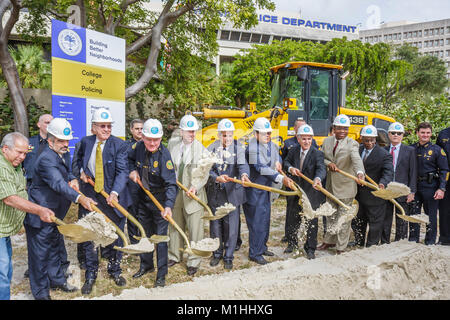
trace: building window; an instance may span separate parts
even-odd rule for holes
[[[430,29],[430,36],[433,36],[434,34],[434,29]]]
[[[421,50],[422,46],[422,42],[419,42],[418,44],[418,48],[420,48]]]
[[[261,39],[261,34],[252,34],[251,39],[251,41],[249,42],[255,43],[259,43]]]
[[[444,28],[443,26],[440,30],[440,34],[443,35],[444,33]]]
[[[450,26],[447,26],[447,33],[450,33]]]
[[[424,41],[424,47],[427,48],[428,46],[428,41]]]
[[[407,39],[408,37],[408,35],[406,31],[404,34],[404,38]]]
[[[435,40],[435,42],[434,46],[437,46],[435,47],[439,46],[439,40]]]
[[[241,40],[239,41],[244,42],[249,42],[251,35],[251,33],[245,33],[243,32],[241,36]]]
[[[402,39],[402,35],[400,32],[398,35],[398,40],[401,40]]]
[[[387,35],[384,35],[384,40],[386,43],[387,39]]]
[[[412,36],[412,32],[408,32],[408,38],[411,38]]]
[[[413,37],[416,38],[417,36],[417,31],[414,31],[413,33]]]
[[[242,33],[234,31],[231,34],[230,39],[231,41],[235,41],[238,42],[240,38],[240,34]]]
[[[450,50],[447,50],[446,52],[446,56],[449,57],[450,55]]]
[[[440,46],[443,46],[444,45],[444,41],[442,38],[440,41]]]
[[[263,43],[268,44],[270,39],[270,35],[265,35],[267,34],[263,35],[262,36],[261,43]]]
[[[427,29],[425,30],[424,31],[424,36],[428,36],[428,29]]]
[[[220,40],[228,40],[230,35],[230,31],[223,30],[222,29],[221,34]]]
[[[422,31],[420,31],[422,30],[418,31],[418,37],[422,37]]]
[[[392,34],[388,35],[388,40],[391,41],[392,39]]]
[[[397,34],[393,34],[393,40],[397,40]]]
[[[439,57],[442,58],[444,57],[444,55],[443,51],[440,51],[439,53]]]
[[[281,41],[281,36],[275,36],[274,35],[273,40],[276,40]]]

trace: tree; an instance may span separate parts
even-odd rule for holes
[[[269,0],[164,0],[162,10],[158,13],[152,12],[145,7],[146,0],[112,0],[108,1],[100,0],[55,0],[51,1],[41,0],[6,0],[1,2],[0,9],[0,20],[9,9],[11,14],[5,28],[0,29],[0,62],[11,93],[12,103],[14,107],[16,129],[24,133],[28,133],[26,122],[20,121],[20,116],[26,120],[24,109],[25,104],[18,75],[12,59],[7,51],[7,42],[12,28],[17,22],[20,9],[27,8],[28,12],[24,23],[19,25],[19,29],[28,39],[39,40],[44,35],[47,18],[53,18],[64,19],[68,17],[67,10],[72,4],[77,4],[85,15],[82,20],[86,27],[113,35],[125,38],[127,42],[126,56],[128,60],[134,61],[145,65],[136,81],[130,84],[126,89],[125,95],[126,99],[132,98],[149,85],[151,81],[157,78],[158,65],[163,39],[168,40],[169,44],[176,43],[175,49],[181,48],[199,57],[209,59],[214,56],[217,50],[216,32],[223,22],[223,16],[236,27],[249,28],[257,23],[256,9],[274,9],[274,4]]]

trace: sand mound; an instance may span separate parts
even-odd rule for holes
[[[142,287],[135,289],[125,290],[118,296],[106,295],[97,299],[145,300],[150,299],[217,299],[221,300],[238,299],[248,300],[253,299],[271,300],[276,299],[420,299],[450,299],[450,247],[438,246],[426,246],[405,240],[387,245],[378,246],[350,251],[340,255],[327,255],[311,260],[300,258],[275,262],[265,265],[218,275],[211,275],[194,278],[192,282],[170,285],[164,288],[148,289]]]

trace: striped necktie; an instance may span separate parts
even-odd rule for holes
[[[102,153],[101,144],[104,142],[99,141],[97,145],[96,151],[95,170],[95,183],[94,190],[99,193],[103,190],[104,186],[103,162],[102,157]]]

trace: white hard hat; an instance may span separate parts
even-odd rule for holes
[[[163,132],[162,125],[160,121],[156,119],[147,119],[143,125],[143,127],[142,132],[145,137],[152,138],[160,138],[163,136]]]
[[[198,130],[199,128],[199,126],[197,120],[194,116],[190,115],[185,115],[181,118],[180,123],[180,129],[189,131],[190,130]]]
[[[70,124],[66,119],[62,118],[53,118],[47,127],[47,132],[59,139],[64,140],[69,140],[73,139],[72,132],[72,128]]]
[[[306,124],[300,126],[297,131],[297,135],[314,135],[314,133],[312,127]]]
[[[263,132],[272,132],[271,124],[267,118],[261,117],[262,118],[257,118],[254,123],[253,128],[254,131]]]
[[[344,114],[339,114],[334,120],[333,125],[337,126],[350,127],[350,120],[348,116]]]
[[[218,124],[218,132],[225,131],[234,131],[235,129],[233,122],[228,119],[222,119]]]
[[[389,127],[388,132],[400,132],[404,133],[404,127],[401,123],[397,122],[392,123]]]
[[[94,111],[92,117],[92,121],[90,122],[107,122],[111,123],[113,122],[112,117],[110,111],[104,108],[99,108]]]
[[[377,129],[372,125],[368,125],[364,127],[361,132],[361,136],[370,137],[377,137]]]

